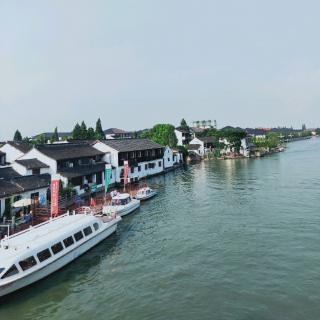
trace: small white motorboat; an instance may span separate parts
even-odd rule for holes
[[[157,192],[154,190],[148,187],[144,187],[144,188],[139,189],[135,197],[137,199],[141,201],[147,200],[157,195]]]
[[[118,194],[113,197],[112,196],[111,204],[103,207],[103,214],[107,214],[114,213],[122,217],[134,211],[140,207],[140,200],[136,199],[134,199],[127,193],[121,193],[123,194]]]

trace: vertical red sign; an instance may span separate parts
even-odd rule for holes
[[[53,217],[58,215],[59,211],[59,185],[60,181],[58,180],[52,180],[51,183],[51,216]]]
[[[128,161],[124,161],[124,186],[127,184],[129,171],[129,166]]]

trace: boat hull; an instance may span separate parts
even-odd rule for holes
[[[30,285],[46,277],[62,268],[77,258],[82,255],[102,241],[112,234],[116,231],[117,227],[118,219],[113,225],[109,226],[94,236],[73,249],[69,251],[62,256],[43,267],[30,274],[18,279],[13,282],[4,285],[0,287],[0,297],[2,297],[21,289]]]
[[[157,192],[153,192],[145,196],[141,196],[137,195],[135,198],[138,200],[143,201],[150,199],[156,196],[157,194]]]

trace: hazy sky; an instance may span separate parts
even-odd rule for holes
[[[320,126],[320,18],[320,1],[268,0],[104,0],[47,0],[32,1],[0,0],[0,139],[11,138],[15,129],[20,128],[23,135],[31,135],[45,131],[52,131],[56,125],[60,131],[71,130],[76,122],[85,119],[87,125],[95,125],[96,118],[101,117],[104,128],[115,127],[134,129],[149,127],[158,122],[178,123],[183,116],[188,120],[216,119],[220,127],[227,124],[245,126],[272,126],[283,125],[300,127],[302,123],[312,126]]]

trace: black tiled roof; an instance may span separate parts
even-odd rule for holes
[[[92,157],[100,155],[106,154],[98,150],[87,144],[60,143],[62,144],[52,144],[36,145],[36,149],[47,156],[55,160],[60,160],[75,159],[88,157]]]
[[[0,179],[0,197],[5,197],[10,196],[15,194],[19,194],[24,192],[38,189],[42,188],[46,188],[50,186],[51,176],[48,174],[41,174],[43,175],[24,176],[20,176],[13,178],[10,180]]]
[[[5,168],[0,168],[0,179],[6,180],[10,180],[16,177],[22,176],[20,174],[11,167],[3,167]]]
[[[47,140],[51,139],[54,134],[54,132],[43,132],[45,133],[41,133],[32,137],[34,139],[38,138],[38,137],[42,136]],[[61,138],[67,138],[72,137],[72,132],[58,132],[58,137]]]
[[[23,192],[23,188],[9,181],[1,180],[0,178],[0,198],[9,196]]]
[[[215,143],[217,141],[216,137],[212,136],[207,136],[209,137],[198,137],[198,139],[205,143]]]
[[[202,145],[196,144],[189,144],[187,147],[188,150],[198,150],[201,146]]]
[[[39,159],[33,158],[35,159],[28,159],[16,160],[17,163],[23,166],[28,169],[33,169],[48,168],[49,166],[45,164],[38,160]]]
[[[17,149],[23,153],[26,153],[31,150],[31,147],[27,144],[25,142],[11,141],[6,142],[13,147]]]
[[[18,186],[23,188],[23,191],[27,191],[41,188],[45,188],[50,186],[51,178],[50,174],[40,174],[42,175],[37,175],[23,176],[16,178],[12,181]]]
[[[76,167],[70,168],[66,168],[59,170],[59,174],[69,179],[70,179],[96,173],[104,171],[105,167],[105,162],[101,162],[101,163],[92,164],[88,165],[81,165]]]
[[[106,134],[123,134],[130,133],[126,131],[121,129],[115,128],[110,128],[106,130],[104,130],[105,135]]]
[[[178,131],[179,131],[183,133],[190,133],[191,129],[190,128],[188,129],[180,127],[179,127],[174,128]]]
[[[139,151],[143,150],[158,149],[163,148],[165,147],[161,145],[148,139],[114,139],[110,140],[102,140],[103,143],[119,152],[124,152]]]

